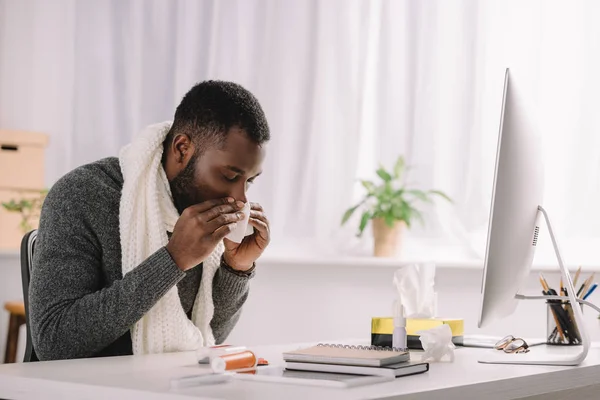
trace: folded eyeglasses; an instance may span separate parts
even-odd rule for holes
[[[499,341],[495,344],[494,349],[503,351],[506,353],[525,353],[529,352],[529,347],[527,343],[521,338],[516,338],[512,335],[508,335]]]

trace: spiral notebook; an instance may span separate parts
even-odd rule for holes
[[[338,344],[318,344],[318,345],[303,349],[283,353],[284,360],[288,362],[296,362],[347,365],[379,367],[409,361],[410,355],[407,349],[401,349],[372,346],[357,346]]]

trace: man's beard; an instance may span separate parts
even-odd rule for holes
[[[193,155],[184,169],[174,178],[170,181],[170,187],[175,206],[180,215],[188,207],[203,201],[200,197],[199,199],[200,191],[194,189],[194,179],[197,159],[197,155]]]

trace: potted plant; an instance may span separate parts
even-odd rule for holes
[[[28,196],[18,199],[12,199],[8,202],[3,202],[1,206],[9,212],[21,213],[21,220],[19,225],[22,232],[24,234],[37,227],[34,225],[39,218],[41,211],[41,207],[49,190],[45,190],[38,191],[35,196]]]
[[[401,155],[397,160],[392,171],[387,171],[382,165],[375,171],[381,180],[379,184],[366,180],[360,181],[368,193],[360,202],[346,211],[342,218],[342,225],[346,223],[359,207],[363,209],[359,225],[357,236],[361,236],[368,223],[371,219],[374,239],[374,255],[378,257],[388,257],[396,255],[398,245],[405,227],[410,228],[415,219],[423,223],[423,217],[416,204],[420,202],[431,202],[435,195],[451,201],[449,197],[441,191],[435,190],[425,191],[406,187],[403,181],[406,168],[404,159]]]

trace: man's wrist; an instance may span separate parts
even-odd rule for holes
[[[225,254],[224,253],[221,257],[221,263],[220,261],[221,267],[222,267],[237,275],[242,276],[251,276],[255,268],[255,262],[253,262],[250,266],[245,268],[243,267],[236,266],[232,266],[231,263],[226,260]]]
[[[182,262],[176,255],[169,247],[168,244],[165,247],[165,249],[170,256],[177,268],[182,271],[184,272],[188,269],[183,267],[184,264]]]

